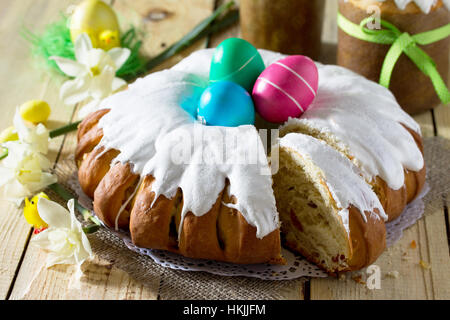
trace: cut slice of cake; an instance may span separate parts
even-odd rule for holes
[[[324,68],[319,68],[321,82],[319,92],[312,106],[300,118],[290,119],[281,127],[280,134],[282,136],[290,132],[297,132],[307,134],[326,142],[331,146],[345,155],[360,169],[366,181],[370,184],[377,195],[390,221],[399,217],[405,208],[407,203],[411,202],[422,190],[425,180],[425,168],[422,149],[422,143],[420,127],[409,115],[402,110],[389,90],[375,83],[337,66],[328,66]],[[323,81],[331,78],[335,81]]]
[[[299,252],[309,260],[317,264],[329,273],[359,269],[373,263],[385,248],[385,229],[384,222],[387,217],[376,195],[361,176],[358,168],[347,158],[321,140],[299,133],[290,133],[280,139],[279,158],[279,170],[274,176],[274,190],[281,223],[281,228],[285,243],[290,248]]]

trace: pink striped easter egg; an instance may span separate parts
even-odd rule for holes
[[[280,60],[272,64],[264,70],[258,78],[253,89],[252,95],[257,112],[266,120],[270,122],[280,123],[286,121],[290,117],[299,117],[302,113],[306,111],[313,101],[317,93],[318,87],[318,71],[316,65],[310,58],[300,55],[295,55]]]

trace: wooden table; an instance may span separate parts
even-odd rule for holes
[[[402,239],[379,258],[376,263],[382,270],[381,289],[371,290],[348,276],[344,279],[310,279],[289,294],[291,298],[306,299],[450,299],[449,224],[448,209],[444,206],[419,221],[405,232]],[[6,201],[0,201],[0,297],[4,299],[158,299],[158,282],[150,287],[140,284],[123,271],[99,262],[89,269],[87,279],[79,290],[67,290],[74,269],[70,266],[57,266],[49,269],[41,268],[47,254],[29,246],[32,230],[23,217],[22,211]],[[68,0],[0,0],[0,50],[1,54],[0,71],[1,84],[0,89],[1,104],[0,129],[11,125],[16,106],[30,99],[45,99],[52,107],[52,115],[48,125],[52,130],[73,119],[76,108],[69,108],[63,105],[57,96],[62,80],[39,71],[33,65],[28,43],[19,36],[19,30],[24,25],[34,30],[42,30],[45,24],[58,18],[58,14],[76,1]],[[180,38],[185,33],[210,14],[218,4],[215,0],[164,1],[160,0],[115,0],[113,4],[124,24],[132,23],[145,30],[144,54],[153,55]],[[438,135],[450,139],[450,107],[440,106],[434,110],[414,117],[421,125],[425,137]],[[323,39],[325,51],[321,60],[330,63],[334,63],[336,36],[336,1],[327,1],[326,22]],[[59,162],[73,153],[75,145],[74,133],[51,141],[50,157],[56,169]],[[208,46],[213,47],[225,38],[240,34],[237,25],[224,32],[202,41],[165,64],[162,68],[169,66],[194,50]],[[427,262],[432,269],[423,268],[419,264],[420,260]],[[417,249],[410,246],[414,240],[417,244]],[[398,277],[393,277],[394,271],[398,271]]]

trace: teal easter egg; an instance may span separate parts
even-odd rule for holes
[[[224,41],[216,48],[211,62],[210,77],[210,81],[212,83],[223,80],[234,82],[245,88],[250,93],[258,76],[264,71],[265,66],[261,56],[255,47],[245,40],[237,38],[230,38]]]
[[[197,119],[197,114],[198,104],[201,96],[204,90],[204,87],[199,87],[195,86],[192,93],[189,95],[184,97],[182,100],[180,105],[182,109],[183,109],[191,116],[191,120],[194,121]]]
[[[228,81],[221,81],[212,84],[208,87],[205,90],[200,98],[197,114],[198,119],[205,125],[215,126],[236,127],[242,125],[253,125],[255,120],[255,109],[250,94],[243,88],[235,83]]]

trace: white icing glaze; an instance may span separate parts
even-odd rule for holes
[[[436,5],[436,4],[438,0],[394,0],[396,5],[399,9],[404,10],[409,3],[414,2],[424,13],[428,14],[433,6]],[[443,0],[443,2],[446,6],[449,10],[450,8],[450,1],[448,0]],[[386,1],[384,0],[378,0],[376,1],[382,2]]]
[[[423,157],[412,136],[401,124],[401,123],[420,134],[420,127],[409,115],[402,110],[389,90],[350,71],[341,67],[318,65],[319,73],[319,92],[311,107],[303,114],[301,119],[289,119],[283,128],[293,125],[302,125],[313,128],[326,133],[332,133],[345,147],[361,168],[366,179],[370,182],[375,176],[380,176],[395,191],[404,185],[404,167],[409,170],[416,171],[420,170],[424,164]]]
[[[349,215],[348,209],[350,204],[359,209],[364,219],[367,217],[362,212],[369,212],[378,217],[374,210],[375,208],[379,210],[380,216],[387,221],[387,217],[379,200],[375,194],[361,176],[360,171],[350,160],[324,142],[309,136],[298,133],[290,133],[280,139],[280,146],[288,148],[293,150],[300,154],[303,158],[308,159],[319,168],[323,176],[321,177],[327,185],[328,188],[339,209],[339,214],[346,229],[349,233],[349,225],[348,227]]]
[[[449,11],[450,9],[450,0],[442,0],[444,4],[447,8]]]
[[[427,14],[431,11],[431,8],[439,1],[437,0],[394,0],[394,1],[396,5],[399,9],[404,10],[407,6],[409,3],[414,2],[422,11],[423,12]],[[442,0],[442,1],[446,7],[450,10],[450,0]],[[373,1],[384,2],[387,0],[362,0],[367,2],[368,4]]]
[[[180,187],[183,192],[183,216],[189,211],[200,217],[210,210],[225,185],[225,178],[230,181],[229,193],[237,198],[237,204],[228,206],[238,209],[249,224],[257,228],[257,237],[261,238],[278,228],[279,224],[270,175],[260,174],[270,172],[259,135],[253,125],[234,128],[211,127],[198,125],[180,106],[195,103],[208,83],[210,63],[214,49],[205,49],[194,53],[169,70],[155,73],[138,80],[125,91],[116,94],[104,100],[100,107],[112,110],[100,120],[99,125],[103,130],[104,136],[98,147],[105,146],[105,151],[113,148],[122,151],[113,162],[131,162],[134,172],[142,176],[150,174],[156,178],[152,188],[155,194],[172,198]],[[401,110],[391,93],[386,89],[343,68],[318,64],[319,73],[319,91],[313,106],[304,114],[306,119],[289,121],[305,121],[324,130],[330,130],[349,145],[352,151],[363,164],[363,171],[370,176],[380,175],[391,185],[403,184],[403,170],[399,170],[403,163],[410,170],[419,170],[423,165],[423,159],[412,138],[404,128],[399,125],[398,120],[419,133],[419,126]],[[224,137],[234,140],[243,152],[253,150],[259,161],[245,164],[240,163],[214,162],[213,154],[220,154],[224,147],[220,139]],[[190,146],[190,163],[173,161],[174,150],[179,150],[183,146]],[[286,56],[274,52],[259,50],[266,66]],[[198,136],[203,137],[204,142],[201,147],[193,143]],[[235,147],[224,153],[229,157],[237,152]],[[388,139],[399,139],[395,143]]]
[[[134,172],[142,177],[149,174],[156,178],[152,188],[158,198],[160,194],[172,199],[180,187],[183,192],[183,203],[182,218],[188,211],[200,216],[208,212],[225,186],[226,178],[230,181],[229,193],[237,198],[237,203],[227,205],[240,211],[249,224],[257,227],[257,237],[261,238],[278,228],[279,221],[272,189],[272,181],[266,155],[259,134],[254,126],[243,126],[232,128],[203,126],[195,122],[180,106],[184,103],[195,103],[208,82],[206,77],[175,70],[166,70],[146,77],[131,85],[127,90],[106,99],[101,106],[112,110],[100,120],[99,125],[103,130],[104,136],[99,145],[108,150],[113,148],[121,151],[120,155],[112,162],[132,163]],[[248,162],[231,159],[243,154],[256,159]],[[194,58],[188,59],[196,66],[206,64],[205,60],[199,61]],[[227,144],[225,149],[225,141],[230,141],[236,144]],[[180,158],[183,154],[188,157]]]
[[[404,10],[409,3],[413,2],[425,13],[429,13],[432,7],[436,4],[437,0],[394,0],[394,1],[396,5],[399,9]],[[385,0],[376,0],[379,2],[385,2]]]

